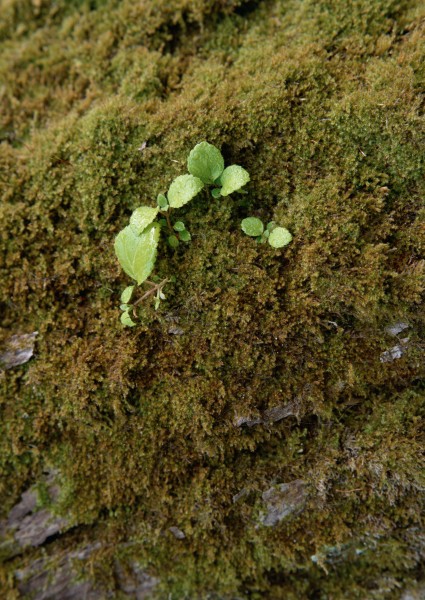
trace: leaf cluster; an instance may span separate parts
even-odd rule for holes
[[[172,223],[170,217],[171,212],[184,206],[199,194],[206,186],[214,185],[212,192],[213,197],[227,196],[235,191],[239,191],[250,179],[248,172],[239,165],[232,165],[225,168],[224,159],[219,149],[205,141],[195,146],[189,154],[187,166],[189,173],[177,176],[170,185],[167,194],[158,194],[156,207],[143,205],[135,209],[131,215],[129,225],[119,232],[115,240],[115,251],[119,262],[124,271],[140,285],[146,282],[151,285],[151,290],[145,293],[143,298],[156,292],[154,308],[158,308],[161,300],[165,299],[162,289],[163,283],[157,284],[147,281],[154,268],[161,228],[168,228],[167,242],[171,248],[176,249],[181,241],[188,243],[192,237],[182,220]],[[121,298],[122,322],[125,326],[135,326],[129,312],[135,306],[128,304],[134,289],[133,285],[124,290]],[[163,217],[155,221],[159,213]]]
[[[269,222],[265,228],[263,223],[259,218],[253,217],[246,217],[241,223],[241,227],[245,234],[252,237],[255,237],[259,243],[263,243],[267,241],[272,247],[278,249],[284,247],[292,241],[292,234],[287,229],[277,225],[274,221]]]

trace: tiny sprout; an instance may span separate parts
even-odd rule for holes
[[[214,188],[213,190],[212,188],[211,195],[214,196],[212,197],[216,199],[220,198],[221,194],[221,190],[218,188]]]
[[[155,300],[154,305],[155,310],[158,310],[161,300],[165,300],[166,298],[165,294],[163,293],[161,288],[159,286],[158,288],[155,296]]]
[[[262,243],[266,241],[274,248],[278,249],[285,246],[291,242],[292,236],[290,232],[285,228],[278,226],[273,221],[268,224],[266,230],[264,230],[264,226],[261,220],[254,217],[248,217],[243,220],[241,224],[242,230],[248,235],[256,238],[257,242]]]

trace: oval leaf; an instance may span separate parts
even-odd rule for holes
[[[171,248],[175,249],[178,247],[179,243],[179,242],[178,238],[174,235],[170,235],[167,240]]]
[[[141,206],[134,210],[130,218],[130,225],[134,232],[139,235],[145,230],[147,226],[151,224],[157,216],[159,208],[153,208],[146,206]]]
[[[168,201],[170,206],[174,208],[180,208],[188,202],[194,197],[203,189],[204,185],[200,178],[188,174],[177,177],[170,186],[168,193]]]
[[[168,208],[168,202],[166,196],[163,194],[158,194],[157,201],[158,207],[163,210]]]
[[[185,242],[189,242],[191,239],[191,235],[188,230],[183,230],[185,231],[180,232],[179,236],[181,241]]]
[[[271,232],[268,239],[269,244],[274,248],[280,248],[285,246],[290,243],[292,239],[292,235],[286,228],[280,227],[275,227]]]
[[[249,217],[244,219],[241,223],[241,227],[244,232],[248,235],[254,237],[260,236],[263,232],[264,226],[261,220],[257,218],[253,217]]]
[[[195,146],[190,153],[188,159],[188,172],[201,179],[206,184],[212,184],[222,173],[224,169],[224,159],[219,149],[205,141],[203,141]]]
[[[121,295],[121,302],[125,304],[128,303],[131,297],[134,290],[134,285],[130,286],[129,286],[124,289]]]
[[[153,269],[156,257],[160,227],[158,223],[153,223],[146,228],[140,236],[135,233],[130,225],[120,231],[115,240],[115,251],[121,266],[126,273],[140,284],[147,279]]]
[[[185,226],[183,222],[182,221],[178,221],[174,224],[173,229],[176,231],[180,232],[185,230]]]
[[[241,188],[243,186],[250,181],[250,177],[248,172],[239,165],[231,165],[224,170],[222,174],[220,179],[222,187],[221,190],[221,195],[226,196]]]
[[[122,313],[120,318],[121,322],[124,326],[132,327],[136,325],[136,324],[131,318],[128,312],[127,311]]]

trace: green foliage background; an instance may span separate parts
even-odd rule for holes
[[[0,138],[1,236],[0,295],[4,340],[15,333],[40,332],[33,360],[1,375],[0,493],[4,515],[47,469],[58,473],[62,493],[54,510],[68,516],[73,527],[56,542],[65,552],[89,539],[102,542],[81,573],[114,592],[113,560],[137,561],[160,579],[159,598],[394,599],[420,580],[425,548],[421,518],[424,484],[423,442],[424,370],[424,170],[425,8],[420,0],[262,0],[72,0],[1,0],[0,5]],[[128,283],[113,253],[113,239],[139,204],[151,204],[184,169],[189,150],[203,138],[221,148],[227,164],[242,164],[252,176],[246,200],[197,198],[181,212],[192,234],[191,245],[159,253],[157,273],[176,277],[158,314],[146,305],[141,328],[122,330],[117,313],[120,292]],[[273,528],[256,525],[262,493],[276,483],[305,479],[309,492],[306,509]],[[294,241],[280,252],[256,243],[240,232],[240,220],[249,215],[276,222],[292,231]],[[296,415],[269,426],[236,427],[235,415],[255,417],[266,409],[290,402],[296,404]],[[383,364],[379,355],[398,342],[384,328],[400,319],[409,321],[409,345],[402,358]],[[36,549],[3,564],[0,582],[12,597],[17,585],[12,573],[40,555]],[[187,539],[177,540],[167,530],[172,525],[184,530]],[[249,493],[235,504],[231,498],[246,486]],[[183,335],[171,333],[176,322]]]

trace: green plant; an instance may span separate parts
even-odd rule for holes
[[[250,179],[248,172],[239,165],[232,165],[225,168],[224,159],[219,149],[203,140],[190,151],[187,164],[189,173],[176,177],[171,184],[167,194],[158,194],[156,207],[142,206],[135,209],[131,215],[129,225],[119,232],[115,240],[115,251],[122,269],[139,285],[146,284],[150,286],[139,299],[131,303],[131,301],[136,285],[127,286],[121,295],[121,321],[124,326],[135,326],[137,317],[136,306],[150,296],[155,297],[155,310],[159,307],[161,300],[166,299],[162,289],[170,279],[148,279],[154,269],[161,232],[167,229],[167,243],[173,249],[177,248],[181,242],[190,243],[191,236],[184,223],[180,220],[173,223],[172,218],[173,211],[184,206],[208,186],[215,186],[210,193],[214,197],[227,196],[243,187]]]
[[[249,236],[256,238],[257,242],[261,243],[268,242],[272,247],[277,249],[285,246],[291,242],[292,236],[290,232],[285,228],[279,226],[273,221],[269,222],[265,229],[263,223],[259,218],[253,217],[246,217],[241,223],[242,230]]]

